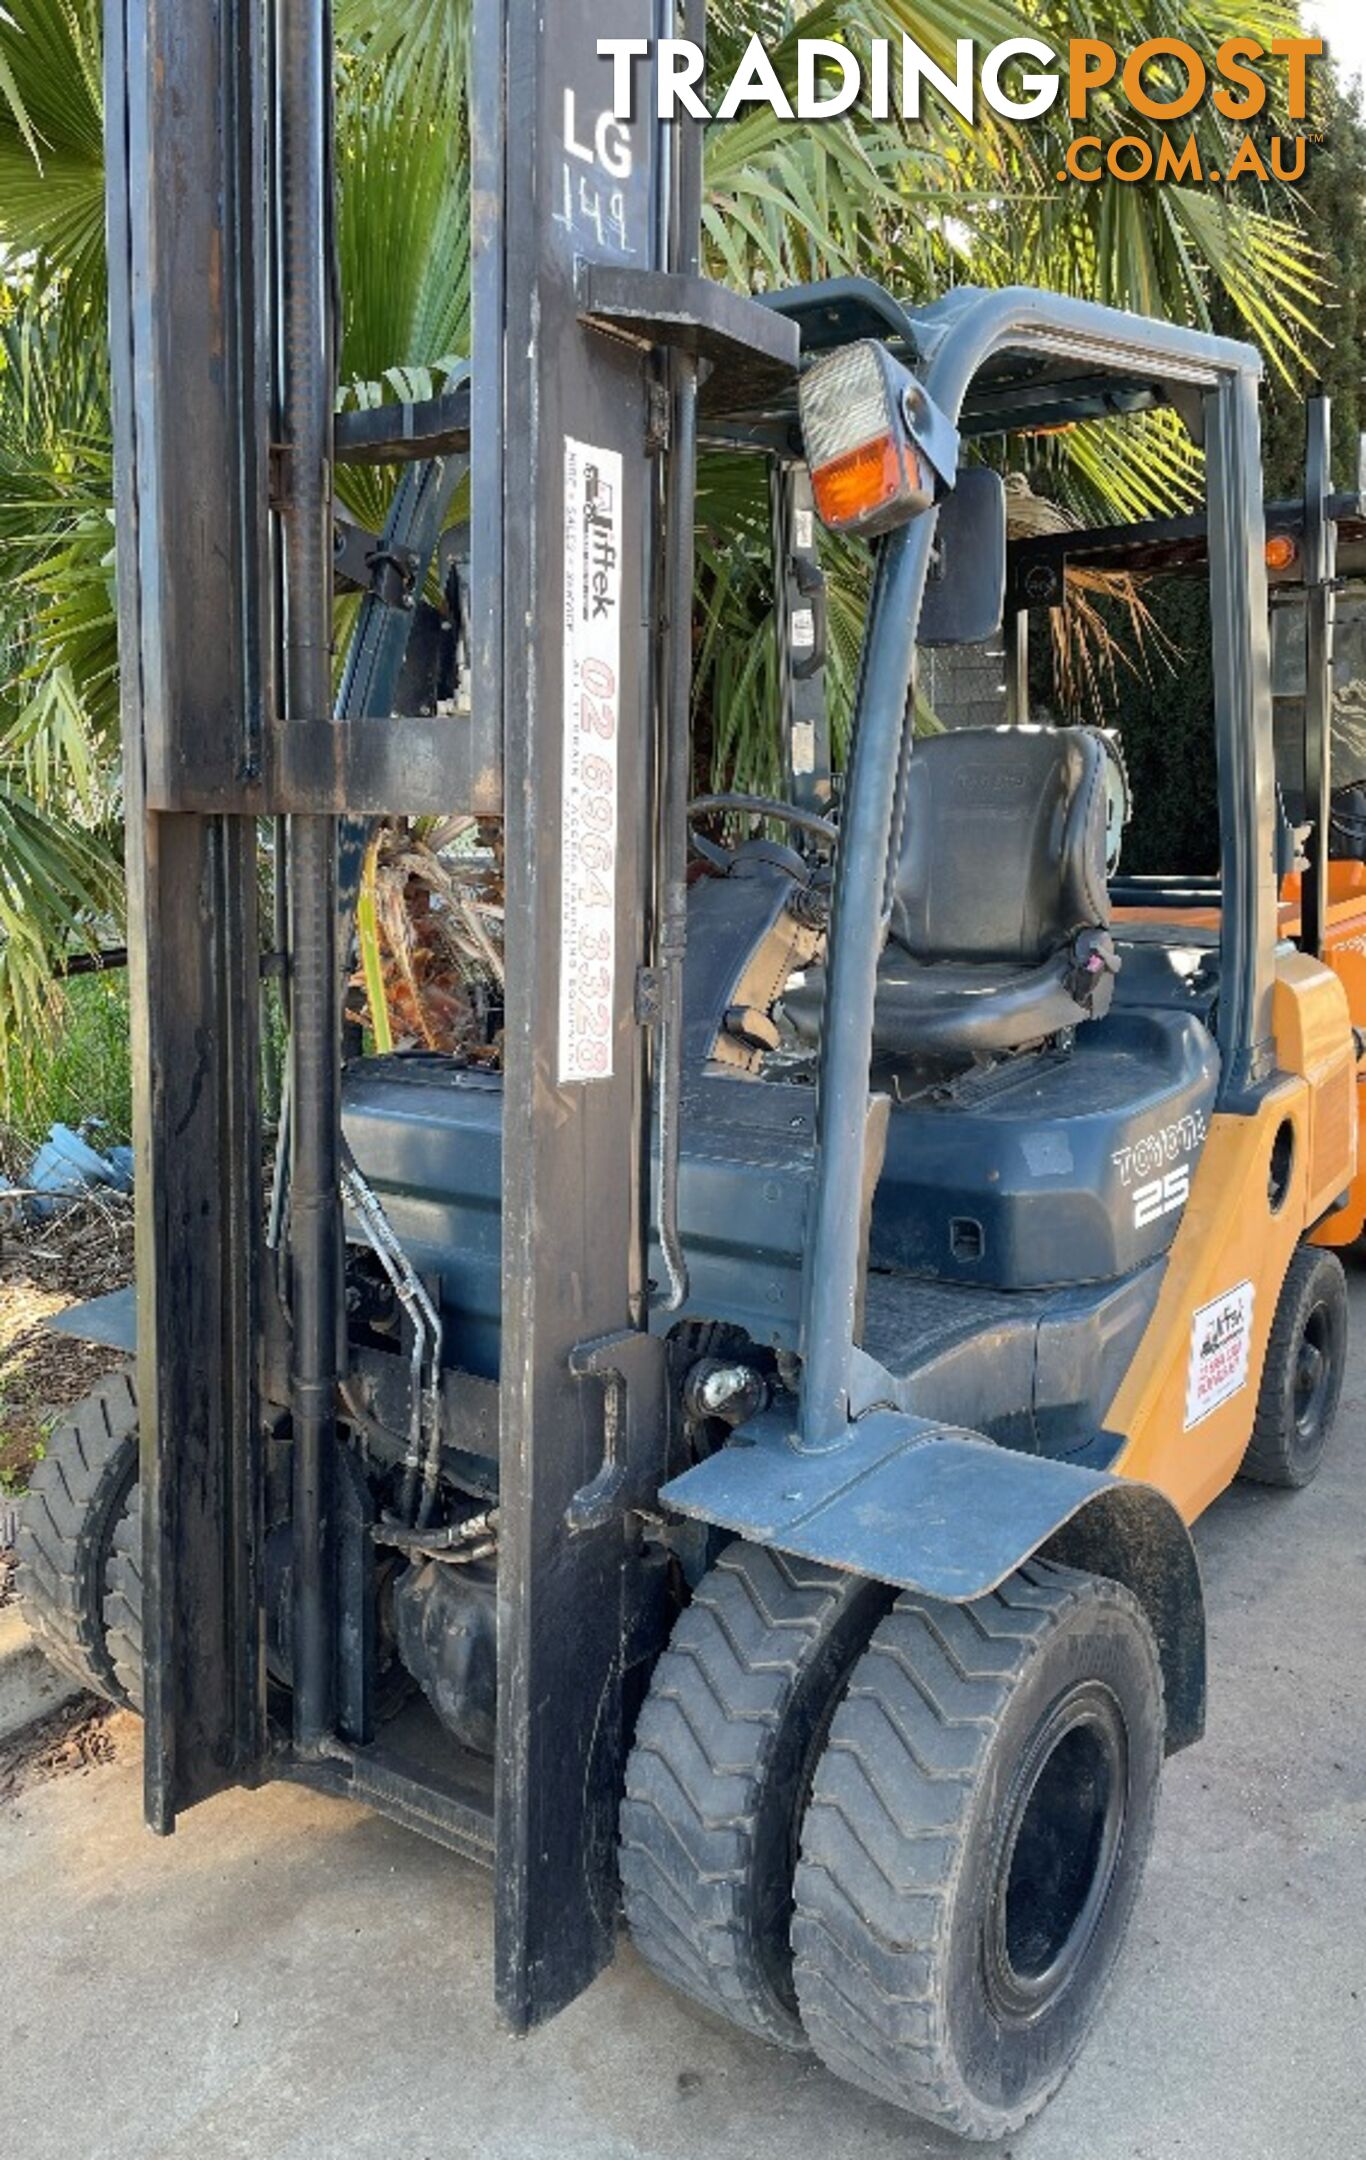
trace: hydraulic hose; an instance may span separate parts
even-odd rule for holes
[[[679,359],[674,398],[667,516],[669,664],[666,692],[661,824],[662,896],[660,936],[661,1018],[659,1041],[657,1233],[668,1287],[655,1301],[662,1311],[677,1312],[687,1301],[689,1280],[678,1224],[678,1200],[683,1052],[683,974],[687,937],[687,813],[691,776],[691,630],[694,480],[696,460],[696,375],[693,361]]]

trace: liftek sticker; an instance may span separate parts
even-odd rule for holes
[[[622,461],[620,454],[565,439],[564,719],[562,793],[562,873],[558,1079],[562,1085],[611,1077],[616,976],[615,934],[621,645]]]
[[[1254,1294],[1253,1284],[1247,1280],[1193,1313],[1187,1392],[1185,1430],[1190,1430],[1246,1386],[1249,1376]]]
[[[809,721],[794,721],[791,730],[791,755],[792,771],[795,776],[807,776],[814,773],[816,765],[816,733],[814,723]]]

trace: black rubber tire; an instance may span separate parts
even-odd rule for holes
[[[1266,1352],[1253,1429],[1239,1474],[1250,1481],[1283,1488],[1301,1488],[1310,1483],[1321,1467],[1335,1421],[1344,1378],[1348,1337],[1347,1285],[1341,1260],[1333,1250],[1300,1245],[1291,1259],[1280,1294]],[[1305,1353],[1311,1354],[1319,1366],[1306,1395]]]
[[[119,1704],[128,1700],[106,1640],[105,1606],[116,1532],[134,1491],[138,1468],[138,1411],[131,1368],[104,1379],[52,1433],[44,1456],[36,1469],[22,1507],[17,1545],[17,1592],[24,1615],[46,1656],[70,1678]]]
[[[136,1483],[116,1524],[106,1576],[104,1614],[106,1647],[121,1697],[128,1707],[141,1714],[143,1706],[142,1522],[140,1488]]]
[[[975,1603],[956,1607],[905,1593],[881,1625],[851,1678],[815,1777],[803,1832],[793,1932],[797,1997],[808,2036],[826,2066],[863,2089],[968,2138],[995,2139],[1014,2131],[1042,2107],[1066,2074],[1096,2011],[1128,1926],[1151,1841],[1165,1736],[1161,1672],[1154,1637],[1136,1600],[1119,1584],[1034,1561]],[[1005,1950],[1020,1912],[1027,1922],[1049,1892],[1061,1902],[1041,1965],[1022,1981]],[[1062,1747],[1089,1746],[1098,1732],[1114,1739],[1103,1777]],[[1064,1843],[1054,1796],[1075,1804],[1081,1836]],[[1051,1736],[1071,1717],[1077,1730],[1059,1747]],[[1084,1811],[1098,1794],[1096,1822]]]
[[[620,1823],[620,1863],[627,1922],[639,1954],[670,1984],[747,2031],[792,2050],[805,2048],[791,1977],[790,1923],[798,1831],[817,1755],[844,1681],[893,1593],[863,1579],[736,1541],[706,1574],[655,1668],[629,1757]]]

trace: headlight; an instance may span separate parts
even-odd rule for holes
[[[867,340],[845,347],[816,362],[802,378],[799,391],[801,422],[817,510],[825,526],[871,538],[899,526],[933,505],[936,495],[936,473],[914,438],[914,415],[928,402],[915,378],[877,341]]]

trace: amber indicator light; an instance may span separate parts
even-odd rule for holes
[[[895,500],[905,481],[899,446],[890,434],[866,442],[817,469],[811,476],[818,514],[827,526],[841,528],[860,522]]]

